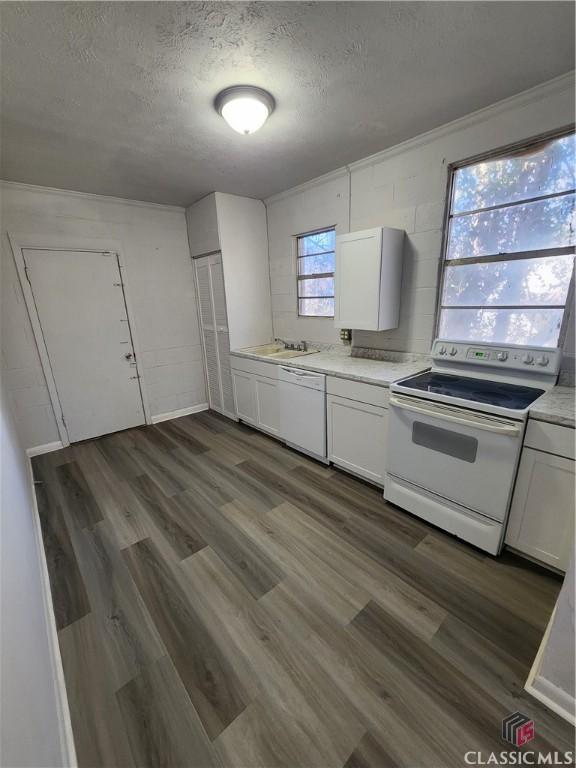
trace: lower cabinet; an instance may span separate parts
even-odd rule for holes
[[[279,392],[277,380],[255,375],[254,380],[256,407],[256,426],[265,431],[275,436],[279,436]]]
[[[328,394],[327,401],[328,456],[331,462],[379,485],[383,485],[384,480],[387,420],[387,408],[369,404],[334,395]]]
[[[335,465],[380,486],[384,485],[387,421],[389,390],[384,387],[328,376],[326,382],[327,434],[328,460]],[[233,356],[231,360],[235,407],[240,420],[273,436],[280,437],[280,389],[277,378],[277,367],[273,364]]]
[[[250,424],[256,424],[256,401],[254,381],[254,374],[232,369],[232,375],[234,396],[236,411],[238,418]]]
[[[535,559],[563,571],[567,568],[574,549],[575,479],[575,463],[573,459],[544,452],[524,446],[522,453],[511,509],[505,544]]]
[[[567,427],[529,419],[526,430],[506,535],[506,544],[536,560],[562,571],[566,570],[574,551],[575,485],[575,453],[574,430]]]
[[[251,372],[232,369],[232,376],[236,411],[239,419],[272,435],[277,436],[279,432],[279,409],[277,380]]]

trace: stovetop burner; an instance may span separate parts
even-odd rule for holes
[[[423,392],[427,392],[515,410],[524,410],[546,391],[542,389],[483,379],[427,371],[421,374],[397,382],[400,386]]]

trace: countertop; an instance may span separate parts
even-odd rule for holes
[[[558,425],[575,428],[575,398],[576,392],[574,388],[563,386],[556,386],[538,399],[529,410],[529,417],[532,419],[547,422]]]
[[[349,349],[345,352],[321,351],[288,359],[276,359],[239,350],[235,350],[229,353],[233,356],[307,370],[388,388],[392,382],[405,377],[416,374],[430,367],[426,360],[407,361],[376,360],[350,356]]]
[[[273,364],[302,369],[384,387],[389,387],[392,382],[428,369],[430,365],[426,359],[408,360],[380,360],[357,357],[352,357],[348,348],[346,351],[321,351],[288,359],[277,359],[240,350],[231,351],[231,355]],[[529,411],[529,418],[573,428],[576,426],[575,411],[575,388],[557,385],[536,401]]]

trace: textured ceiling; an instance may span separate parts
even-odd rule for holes
[[[2,2],[2,179],[150,201],[185,205],[214,190],[262,198],[375,152],[570,70],[574,60],[574,5],[570,2],[194,2],[190,3],[162,2]],[[236,83],[251,83],[270,89],[277,101],[277,110],[259,133],[246,137],[234,133],[214,111],[211,104],[218,90]]]

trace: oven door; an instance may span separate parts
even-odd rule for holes
[[[506,516],[522,440],[524,425],[515,421],[426,400],[393,393],[390,398],[387,456],[387,472],[411,483],[495,520],[503,522]]]

